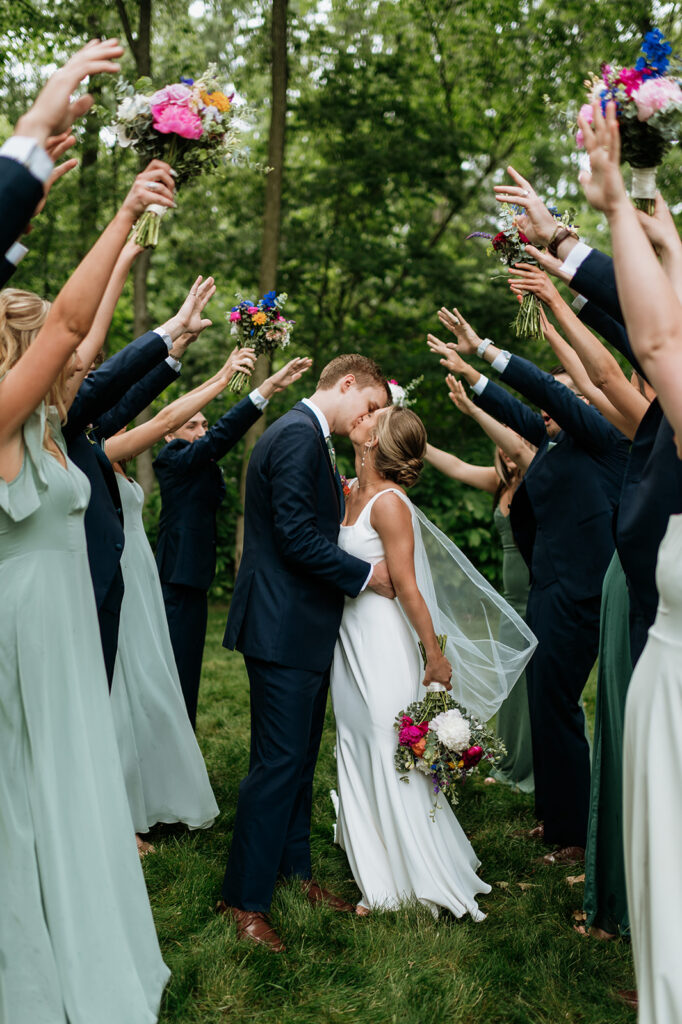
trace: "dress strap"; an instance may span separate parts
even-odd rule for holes
[[[372,507],[376,500],[384,494],[391,493],[397,494],[408,506],[411,510],[412,504],[410,500],[405,493],[397,488],[387,488],[377,492],[367,503],[360,514],[359,519],[367,513]]]

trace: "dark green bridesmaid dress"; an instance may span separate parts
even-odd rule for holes
[[[632,672],[629,636],[629,601],[626,578],[617,553],[615,552],[603,582],[601,610],[598,673],[587,844],[586,848],[584,909],[587,916],[586,927],[594,926],[614,934],[629,933],[623,846],[622,790],[623,784],[623,733],[626,698]]]
[[[524,673],[518,680],[497,714],[497,731],[507,747],[507,756],[491,774],[496,780],[517,788],[524,793],[533,793],[534,786],[532,749],[526,678]],[[503,514],[498,505],[494,512],[494,521],[500,536],[503,550],[503,596],[519,615],[525,617],[529,585],[529,570],[514,541],[509,516]]]

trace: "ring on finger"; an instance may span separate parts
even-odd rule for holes
[[[150,181],[147,186],[149,190],[157,192],[162,190],[162,185],[155,181]]]

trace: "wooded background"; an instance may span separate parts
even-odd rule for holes
[[[251,158],[273,168],[270,174],[234,168],[181,189],[178,209],[164,220],[158,249],[139,259],[115,314],[106,349],[111,352],[174,312],[197,274],[215,275],[218,290],[207,311],[215,323],[189,351],[174,396],[214,372],[232,344],[224,317],[238,291],[250,297],[274,287],[289,294],[286,311],[297,323],[290,353],[313,357],[313,371],[267,409],[271,419],[312,389],[318,369],[339,352],[359,351],[378,360],[387,374],[403,383],[423,373],[416,410],[424,419],[431,442],[475,463],[491,464],[492,446],[448,401],[441,368],[424,343],[427,331],[438,333],[437,308],[456,304],[479,332],[547,367],[554,361],[550,349],[509,336],[515,306],[499,265],[487,258],[485,241],[464,239],[472,230],[497,231],[501,220],[491,191],[511,162],[562,212],[573,207],[584,240],[609,249],[604,223],[581,199],[572,122],[584,97],[583,80],[604,61],[634,63],[644,32],[658,24],[680,52],[680,4],[629,0],[370,0],[274,0],[270,3],[173,0],[51,0],[0,0],[0,139],[5,137],[51,70],[90,37],[118,35],[127,45],[122,75],[131,81],[148,74],[157,86],[200,72],[214,61],[255,111]],[[103,131],[115,111],[114,83],[108,78],[94,82],[97,107],[78,129],[79,168],[58,183],[27,241],[31,249],[11,283],[52,298],[112,215],[137,171],[136,157]],[[499,553],[489,497],[447,480],[428,467],[411,496],[494,582],[499,578]],[[220,550],[214,596],[223,598],[231,591],[242,475],[253,434],[223,461],[228,496],[219,518]],[[659,173],[659,185],[675,212],[682,203],[679,150],[674,150]],[[139,458],[136,473],[148,494],[146,520],[153,541],[159,506],[150,459]],[[211,423],[235,400],[228,393],[206,410]],[[339,445],[341,469],[351,472],[350,447]]]

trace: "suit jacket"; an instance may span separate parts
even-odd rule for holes
[[[338,635],[345,594],[354,597],[361,591],[371,568],[368,563],[341,550],[337,544],[340,523],[344,509],[340,478],[332,469],[326,443],[315,415],[303,402],[299,404],[270,426],[255,446],[249,464],[246,484],[244,549],[230,609],[223,644],[230,649],[236,648],[246,655],[293,668],[324,672],[329,667]]]
[[[510,512],[515,539],[530,569],[534,586],[542,588],[559,581],[573,599],[584,600],[600,594],[604,573],[613,554],[612,516],[620,492],[629,442],[598,411],[587,405],[562,384],[524,359],[513,355],[501,378],[549,413],[562,428],[551,448],[542,418],[490,380],[476,403],[539,447],[538,451],[513,499]]]
[[[29,222],[39,202],[43,196],[43,185],[24,166],[17,161],[7,157],[0,157],[0,253],[4,255],[20,235]],[[5,271],[8,267],[2,266]]]
[[[167,356],[167,344],[155,332],[148,332],[108,359],[82,382],[71,408],[63,430],[69,456],[88,477],[91,487],[91,497],[85,516],[86,541],[97,606],[101,607],[118,569],[124,544],[123,517],[115,472],[97,440],[97,420],[118,403],[126,399],[126,393],[150,370]],[[156,395],[148,393],[141,409]],[[92,424],[92,438],[85,431]],[[138,391],[138,402],[144,397]],[[126,403],[126,414],[132,407]]]
[[[248,396],[230,409],[200,438],[193,442],[177,438],[162,448],[154,462],[154,468],[160,487],[162,504],[156,558],[162,582],[208,590],[215,575],[216,555],[216,513],[226,494],[222,474],[217,463],[241,438],[262,413]]]
[[[16,265],[12,263],[3,255],[0,259],[0,288],[3,288],[7,283],[16,269]]]

